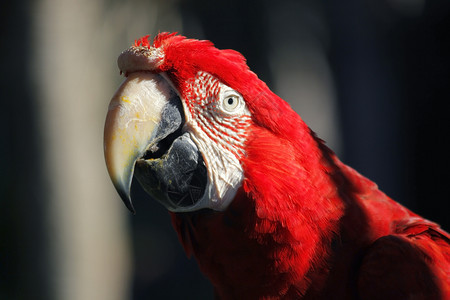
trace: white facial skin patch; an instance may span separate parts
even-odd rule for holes
[[[251,115],[242,96],[236,91],[221,82],[213,76],[205,72],[199,72],[194,79],[188,81],[185,96],[183,103],[186,119],[184,131],[188,132],[202,154],[208,171],[208,181],[205,193],[201,200],[202,206],[221,211],[225,210],[233,199],[241,185],[244,178],[243,170],[240,161],[245,154],[244,145],[247,138],[248,128],[251,123]]]

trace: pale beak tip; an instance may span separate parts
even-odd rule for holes
[[[135,215],[136,213],[136,212],[132,203],[131,199],[129,195],[129,193],[119,192],[119,194],[121,198],[125,205],[132,214]]]
[[[131,196],[131,186],[133,169],[129,165],[123,172],[122,174],[117,174],[117,172],[111,172],[110,168],[108,170],[110,173],[110,177],[114,186],[116,190],[123,202],[130,212],[135,214],[135,210],[132,203]],[[107,159],[107,166],[110,166]]]

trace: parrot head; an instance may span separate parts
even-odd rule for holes
[[[133,176],[137,179],[147,193],[173,212],[188,212],[207,208],[218,211],[226,210],[245,180],[246,145],[254,134],[254,128],[263,128],[275,134],[291,136],[303,124],[287,103],[278,97],[249,69],[243,56],[234,50],[218,50],[211,42],[186,38],[172,33],[161,33],[151,42],[148,35],[136,41],[133,46],[121,53],[118,59],[118,66],[125,79],[111,100],[105,124],[104,141],[105,158],[109,174],[119,194],[128,208],[134,212],[130,197],[130,188]]]

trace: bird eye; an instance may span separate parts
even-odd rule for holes
[[[236,95],[230,95],[226,97],[225,97],[223,101],[223,107],[226,111],[231,112],[235,111],[235,109],[239,106],[240,100],[240,98]]]

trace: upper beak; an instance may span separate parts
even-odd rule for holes
[[[162,130],[158,128],[165,107],[175,95],[168,82],[160,75],[147,72],[136,72],[129,75],[116,92],[109,105],[104,132],[104,153],[108,172],[115,187],[128,209],[134,213],[134,209],[130,197],[130,189],[136,160],[144,156],[147,149],[154,147],[157,142],[169,134],[172,129]]]

